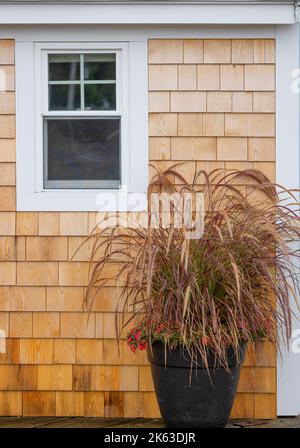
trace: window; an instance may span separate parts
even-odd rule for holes
[[[45,189],[52,188],[119,188],[121,183],[120,162],[121,96],[118,91],[120,87],[118,72],[120,53],[107,51],[95,53],[47,53],[47,71],[48,75],[46,96],[47,109],[43,115],[43,144],[44,148],[43,169],[43,185]]]
[[[74,31],[67,31],[67,42],[36,42],[37,32],[16,43],[16,109],[17,125],[16,129],[17,185],[17,211],[86,211],[145,210],[147,202],[137,198],[137,193],[142,193],[141,198],[145,196],[148,179],[148,130],[147,41],[99,42],[78,42],[78,37],[84,35]]]

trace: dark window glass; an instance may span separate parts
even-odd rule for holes
[[[49,110],[79,110],[81,105],[80,94],[80,84],[70,84],[62,85],[64,84],[53,85],[49,84]]]
[[[71,81],[80,80],[80,56],[71,54],[63,54],[61,55],[49,55],[49,81]]]
[[[84,80],[116,80],[116,65],[115,54],[96,54],[92,55],[86,54],[84,57]]]
[[[62,119],[45,119],[45,154],[44,158],[46,179],[45,186],[48,188],[64,188],[63,181],[75,181],[73,186],[66,188],[75,188],[86,187],[82,181],[120,181],[120,158],[119,154],[120,140],[120,118],[74,119],[64,118]],[[51,186],[51,181],[55,181]],[[95,188],[94,184],[91,188]]]
[[[116,109],[116,88],[115,84],[85,84],[84,88],[85,94],[85,110],[112,110]]]

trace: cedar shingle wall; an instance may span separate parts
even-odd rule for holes
[[[150,375],[144,353],[133,355],[122,342],[119,357],[115,341],[113,312],[116,304],[113,289],[108,287],[96,299],[90,316],[81,309],[88,273],[89,247],[82,248],[71,261],[74,252],[95,224],[95,213],[15,213],[15,178],[14,41],[3,39],[0,43],[0,69],[5,72],[7,92],[0,92],[0,326],[8,335],[7,352],[0,355],[0,415],[137,416],[153,417],[159,415]],[[240,167],[256,166],[274,178],[274,40],[150,40],[149,45],[149,107],[150,159],[160,165],[167,166],[178,160],[188,161],[182,168],[184,175],[189,177],[197,164],[198,168],[212,169],[217,166]],[[265,354],[260,343],[250,349],[242,374],[233,413],[235,417],[271,418],[276,414],[276,373],[274,352],[270,347]]]
[[[159,39],[149,41],[149,107],[150,161],[163,169],[177,162],[185,162],[177,168],[191,182],[195,169],[234,168],[243,169],[251,167],[263,170],[274,181],[275,179],[275,40],[203,40]],[[241,377],[232,417],[241,418],[270,418],[276,416],[276,358],[274,350],[268,344],[260,342],[249,348],[247,358],[241,373]],[[149,388],[151,383],[148,366],[140,370],[140,386]]]

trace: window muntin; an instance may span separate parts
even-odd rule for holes
[[[43,156],[43,188],[48,189],[60,188],[73,189],[121,188],[121,114],[119,96],[118,62],[121,55],[117,52],[99,52],[49,53],[47,59],[47,75],[48,88],[47,109],[43,116],[43,143],[44,147]]]
[[[112,53],[96,54],[81,54],[55,54],[49,55],[49,110],[116,110],[116,54]]]

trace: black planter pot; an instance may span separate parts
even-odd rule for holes
[[[164,344],[156,341],[152,346],[152,351],[148,347],[148,359],[151,364],[152,375],[159,406],[166,427],[195,428],[220,428],[226,425],[231,411],[239,379],[241,366],[244,360],[246,344],[241,344],[239,358],[235,354],[233,348],[228,348],[227,354],[230,374],[226,369],[216,366],[215,359],[212,354],[208,357],[209,373],[201,362],[197,362],[197,366],[192,367],[187,352],[180,347],[166,353]]]

